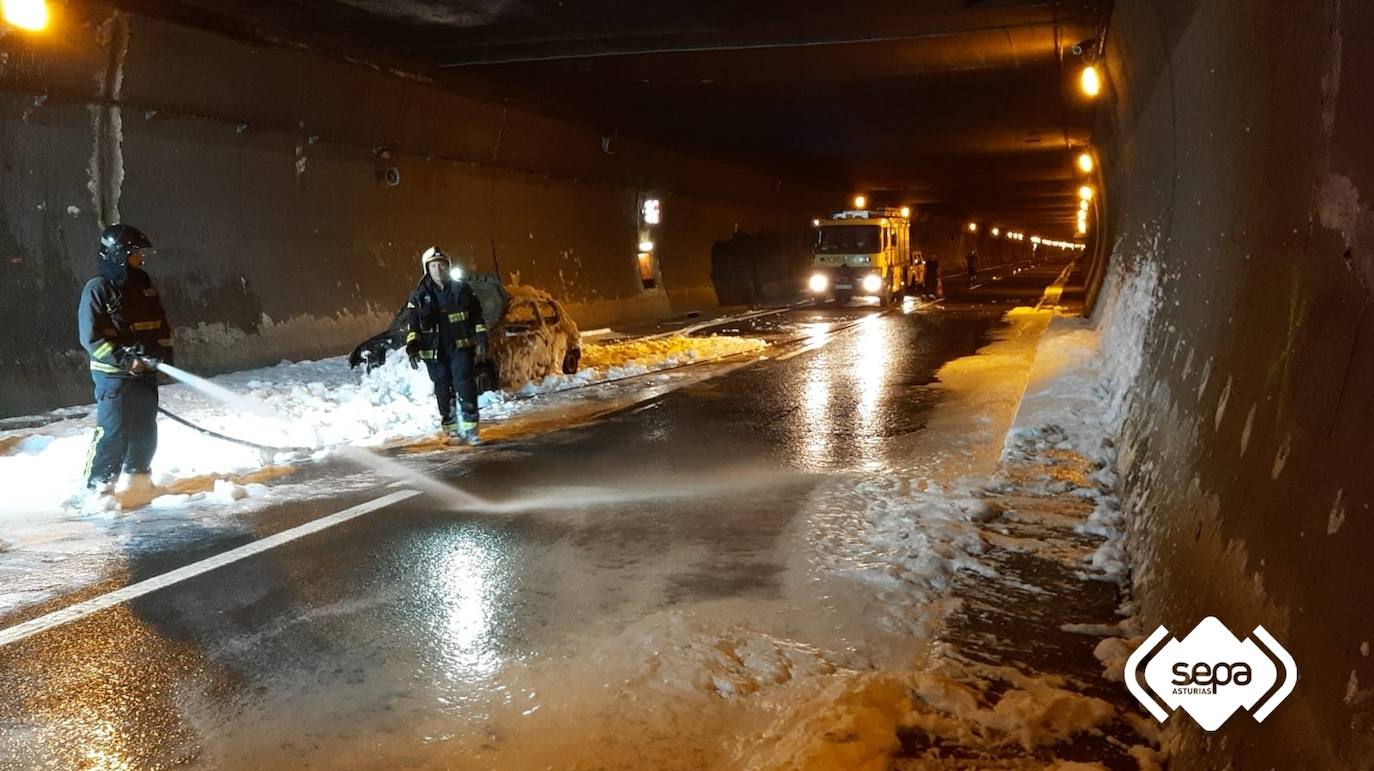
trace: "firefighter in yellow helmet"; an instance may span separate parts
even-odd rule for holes
[[[459,269],[454,269],[448,256],[437,247],[429,247],[420,256],[423,274],[407,305],[409,315],[406,349],[412,368],[417,368],[420,361],[424,362],[433,383],[442,429],[454,443],[481,444],[478,430],[479,416],[477,399],[476,362],[486,356],[487,334],[479,301]]]

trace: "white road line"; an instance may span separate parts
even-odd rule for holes
[[[719,319],[702,321],[685,327],[636,338],[642,340],[653,340],[678,335],[690,335],[701,330],[719,326],[750,321],[769,316],[789,312],[805,305],[805,300],[785,307],[768,309],[749,313],[734,317],[723,317]]]
[[[1056,307],[1060,300],[1068,278],[1076,262],[1071,262],[1044,291],[1040,300],[1035,307],[1035,310],[1039,310],[1048,302]]]
[[[774,361],[785,361],[799,355],[822,348],[825,344],[829,342],[830,337],[828,336],[818,343],[809,344],[803,347],[780,356],[774,358]]]
[[[0,631],[0,647],[4,646],[132,600],[301,538],[419,495],[417,490],[401,490],[231,550],[218,555],[53,612]]]

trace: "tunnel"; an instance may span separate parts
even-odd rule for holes
[[[1027,265],[1060,282],[1050,303],[1100,334],[1112,417],[1106,477],[1122,513],[1124,581],[1141,637],[1158,628],[1177,641],[1218,618],[1235,637],[1193,653],[1209,672],[1248,649],[1283,647],[1289,684],[1239,698],[1219,729],[1165,698],[1169,720],[1148,730],[1160,761],[1092,747],[1057,762],[1029,743],[998,768],[1356,769],[1374,766],[1369,548],[1374,542],[1374,319],[1367,314],[1374,268],[1374,5],[1340,0],[918,0],[632,3],[603,0],[296,0],[272,3],[225,0],[4,0],[0,39],[0,357],[0,430],[17,432],[75,415],[93,400],[75,309],[104,227],[133,222],[155,241],[151,269],[174,327],[178,366],[210,377],[341,355],[390,324],[421,273],[421,250],[440,243],[460,270],[538,288],[583,330],[698,321],[737,307],[806,301],[814,244],[841,211],[905,212],[902,237],[953,297],[974,290],[972,257],[989,288],[1025,280]],[[907,724],[880,760],[835,755],[777,768],[957,768],[917,763],[941,752]],[[280,565],[239,576],[252,600],[226,613],[241,635],[300,574]],[[70,761],[19,746],[49,694],[0,708],[15,767],[66,767]],[[183,750],[215,726],[183,717],[163,734],[173,762],[235,767],[234,756]],[[125,617],[33,654],[110,656]],[[847,394],[799,383],[779,416],[844,399],[876,399],[860,376]],[[209,667],[188,660],[196,630],[167,633],[166,668],[193,688]],[[359,764],[438,767],[422,747],[444,731],[416,710],[417,750]],[[768,456],[764,433],[727,440],[699,428],[691,437],[727,457]],[[692,588],[748,586],[758,575],[734,564],[698,575]],[[1103,687],[1151,724],[1134,672]],[[182,566],[189,555],[102,578],[104,591]],[[529,539],[601,536],[586,525],[522,525]],[[556,761],[558,744],[537,745],[492,767]],[[817,418],[797,447],[851,441]],[[701,420],[739,421],[722,400],[702,397]],[[843,729],[863,738],[875,715],[855,707]],[[646,717],[616,739],[674,732]],[[48,596],[0,627],[61,609]],[[589,452],[560,462],[611,478]],[[36,445],[0,434],[0,460]],[[859,322],[855,357],[881,354]],[[913,405],[906,421],[935,427],[938,414]],[[164,620],[195,603],[167,600],[152,616]],[[309,741],[278,727],[263,734],[282,745]],[[735,767],[685,755],[673,767]],[[482,545],[504,543],[479,528],[460,534]],[[522,546],[510,560],[553,558]],[[783,670],[805,669],[799,644]],[[1283,702],[1259,720],[1260,697]],[[0,581],[8,544],[0,515]],[[228,550],[251,538],[208,538]],[[293,756],[251,756],[271,768]],[[328,646],[327,626],[308,645]]]

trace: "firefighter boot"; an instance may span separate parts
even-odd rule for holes
[[[481,446],[483,442],[479,434],[477,422],[465,422],[462,425],[460,432],[463,439],[469,446]]]

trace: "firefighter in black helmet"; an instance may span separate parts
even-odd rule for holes
[[[153,245],[141,231],[129,225],[117,224],[104,229],[99,239],[98,275],[87,282],[83,290],[78,311],[79,339],[89,356],[89,366],[94,384],[97,426],[86,469],[87,491],[99,495],[112,494],[118,473],[147,477],[157,445],[158,384],[156,370],[159,363],[173,360],[172,334],[159,295],[142,266]]]
[[[455,442],[480,445],[476,361],[486,356],[487,334],[479,301],[468,284],[462,280],[461,270],[453,268],[447,255],[437,247],[430,247],[421,254],[423,275],[408,302],[409,320],[405,347],[413,368],[423,360],[433,383],[443,431]]]

